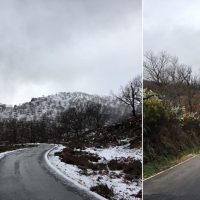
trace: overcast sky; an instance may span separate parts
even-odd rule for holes
[[[143,0],[143,31],[144,37],[143,41],[144,45],[144,53],[150,50],[157,54],[162,51],[166,51],[170,54],[178,57],[180,63],[185,64],[192,66],[194,72],[200,73],[200,22],[200,1],[198,0],[190,0],[192,1],[184,0]]]
[[[131,79],[142,72],[142,9],[141,0],[72,0],[5,0],[0,1],[0,103],[11,104],[13,105],[30,101],[32,97],[36,97],[53,94],[60,92],[73,92],[77,91],[84,92],[91,94],[109,95],[110,91],[118,92],[120,85],[124,85]]]

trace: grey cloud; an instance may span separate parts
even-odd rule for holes
[[[49,0],[38,0],[34,1],[28,0],[21,0],[19,1],[9,0],[0,2],[0,95],[2,98],[0,102],[21,103],[34,95],[53,93],[61,91],[79,91],[103,94],[108,94],[110,90],[115,90],[139,73],[141,73],[142,59],[142,41],[141,0],[125,0],[95,1],[89,0],[79,1]],[[16,97],[20,93],[22,97]]]
[[[200,41],[199,35],[200,31],[200,17],[198,9],[200,5],[200,1],[191,1],[181,0],[173,1],[171,0],[167,1],[149,0],[151,1],[144,0],[144,42],[144,52],[152,50],[156,53],[162,51],[166,51],[172,55],[176,55],[179,59],[180,63],[183,63],[192,66],[193,70],[194,71],[198,72],[200,60],[198,55],[200,48],[198,45]]]

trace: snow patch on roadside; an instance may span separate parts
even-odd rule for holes
[[[66,147],[65,146],[59,145],[50,150],[45,154],[45,158],[48,164],[61,175],[65,177],[80,187],[85,189],[100,199],[104,200],[106,199],[95,193],[90,191],[90,187],[97,185],[99,183],[108,185],[108,187],[113,188],[115,195],[118,199],[123,198],[129,200],[133,200],[137,199],[131,194],[137,194],[142,188],[142,180],[139,179],[137,182],[124,182],[124,178],[120,175],[120,171],[116,171],[113,173],[113,171],[109,171],[109,174],[100,173],[102,174],[95,173],[91,170],[87,169],[87,175],[81,174],[81,170],[75,165],[70,165],[60,161],[59,157],[54,155],[56,151],[59,152]],[[84,151],[97,154],[101,159],[100,163],[106,160],[110,160],[124,157],[125,158],[129,157],[142,161],[142,149],[128,149],[121,146],[116,147],[112,147],[104,149],[88,148]],[[111,179],[112,173],[113,177]]]
[[[81,175],[77,172],[79,171],[78,167],[72,165],[68,165],[60,161],[59,157],[58,156],[54,156],[55,152],[59,152],[66,147],[62,145],[57,145],[45,153],[45,159],[48,165],[60,175],[64,178],[71,182],[75,185],[84,190],[88,192],[100,200],[106,200],[105,198],[89,190],[90,189],[86,186],[88,185],[83,184],[80,178]]]

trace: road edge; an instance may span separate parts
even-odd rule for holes
[[[196,157],[200,155],[200,154],[198,154],[186,160],[171,167],[165,170],[158,173],[143,180],[144,183],[145,181],[150,179],[154,177],[167,171],[178,166],[179,165],[180,165]]]

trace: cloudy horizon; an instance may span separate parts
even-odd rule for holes
[[[119,87],[126,84],[129,80],[142,73],[142,8],[140,0],[123,0],[97,1],[87,0],[81,1],[45,0],[39,1],[21,0],[19,1],[9,0],[0,2],[0,39],[1,43],[0,48],[0,103],[11,104],[13,105],[30,101],[32,97],[36,97],[53,94],[60,92],[83,92],[91,94],[105,95],[109,95],[110,91],[118,92]]]

